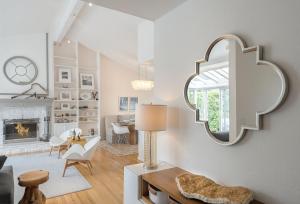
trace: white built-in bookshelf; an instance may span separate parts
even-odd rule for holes
[[[77,42],[66,43],[68,42],[61,42],[63,43],[54,45],[54,99],[52,115],[53,119],[53,134],[58,135],[64,131],[71,128],[78,127],[82,129],[82,134],[85,136],[91,136],[100,134],[100,100],[99,96],[100,84],[100,54],[88,48]],[[98,95],[92,95],[96,93]]]

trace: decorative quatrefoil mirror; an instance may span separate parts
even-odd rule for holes
[[[38,70],[36,64],[30,59],[26,57],[22,56],[15,56],[10,58],[5,62],[3,69],[4,73],[4,74],[9,81],[15,84],[20,85],[27,85],[33,83],[36,78],[38,74]]]
[[[212,42],[207,51],[203,59],[196,62],[196,72],[187,80],[184,91],[185,99],[189,107],[195,111],[196,122],[203,123],[210,137],[219,144],[226,145],[231,145],[237,143],[243,136],[247,129],[256,130],[261,129],[261,115],[269,113],[276,109],[283,101],[285,97],[287,86],[285,76],[279,68],[274,64],[268,61],[262,60],[262,47],[259,46],[247,47],[245,42],[236,35],[225,35]]]

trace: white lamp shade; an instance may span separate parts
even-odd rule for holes
[[[146,131],[162,131],[166,130],[167,116],[167,106],[165,105],[142,104],[139,104],[136,109],[135,118],[135,127],[137,130]]]

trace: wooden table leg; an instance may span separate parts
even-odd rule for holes
[[[27,187],[25,188],[25,192],[23,197],[19,203],[20,204],[45,204],[46,199],[44,194],[39,190],[38,186],[30,186],[32,187]]]
[[[29,204],[31,202],[32,194],[31,187],[26,187],[25,190],[24,194],[22,198],[19,202],[19,204]]]
[[[130,130],[129,137],[129,143],[132,145],[136,145],[137,143],[137,133],[135,129],[135,126],[133,125],[129,126],[128,125],[129,132]]]

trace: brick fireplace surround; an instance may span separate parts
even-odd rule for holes
[[[4,144],[3,127],[4,123],[3,122],[4,120],[23,119],[30,119],[34,118],[39,119],[38,129],[39,129],[37,136],[38,140],[49,140],[50,131],[47,127],[47,122],[43,120],[51,115],[51,108],[52,100],[44,99],[0,99],[0,145]]]

